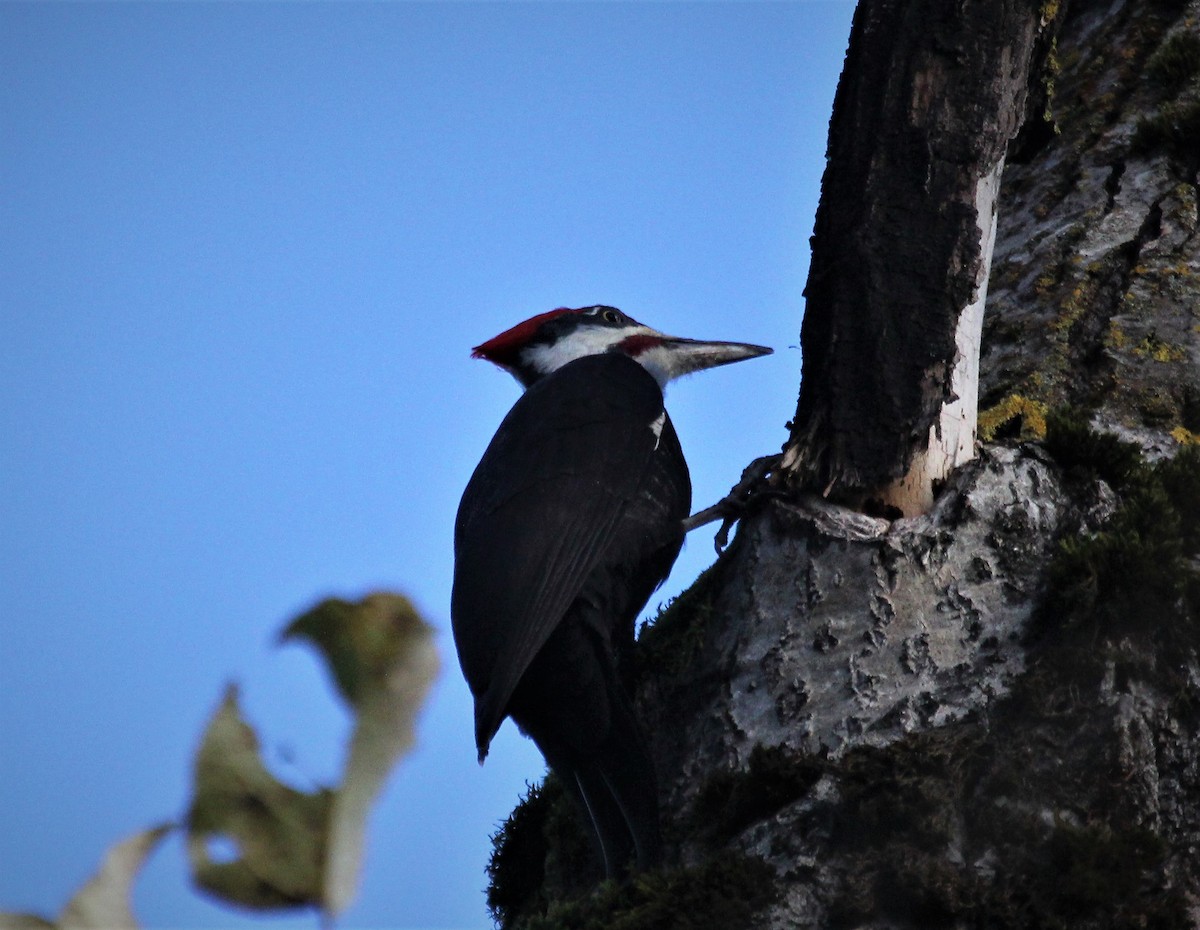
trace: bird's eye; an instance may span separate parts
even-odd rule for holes
[[[623,318],[619,311],[610,308],[605,310],[602,314],[602,319],[606,322],[612,324],[617,324],[623,322]]]

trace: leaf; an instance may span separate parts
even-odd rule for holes
[[[51,927],[60,930],[109,930],[138,927],[130,906],[132,886],[143,864],[160,840],[175,827],[168,823],[138,833],[116,844],[108,850],[98,871],[69,901],[56,923],[34,915],[0,913],[0,930],[44,930]]]
[[[229,902],[256,909],[291,907],[321,903],[321,874],[332,795],[327,789],[309,794],[280,783],[262,764],[257,735],[240,715],[237,686],[230,684],[205,733],[194,765],[194,796],[188,816],[188,850],[193,880],[203,890]],[[219,856],[222,847],[234,855]]]
[[[99,870],[70,900],[59,918],[58,925],[61,930],[109,930],[122,927],[132,928],[137,926],[130,905],[132,887],[137,875],[146,859],[160,841],[174,827],[168,823],[133,835],[110,848],[106,854]]]
[[[330,598],[295,620],[284,631],[280,639],[303,639],[312,643],[327,661],[336,687],[357,713],[342,781],[334,797],[324,874],[324,909],[332,917],[346,910],[356,892],[363,854],[367,814],[397,760],[415,744],[415,719],[439,670],[439,659],[433,641],[433,630],[418,614],[406,597],[388,593],[374,593],[357,604]]]
[[[0,930],[53,930],[57,926],[54,922],[46,920],[36,915],[5,912],[0,912]]]
[[[424,622],[406,596],[386,592],[375,592],[356,603],[334,598],[324,600],[289,624],[280,635],[280,640],[302,639],[311,643],[326,660],[339,692],[356,710],[370,694],[391,688],[389,681],[397,669],[408,663],[409,673],[427,677],[416,700],[422,699],[437,670],[437,660],[432,644],[433,628]],[[423,673],[418,671],[430,657],[434,664]]]
[[[263,909],[319,904],[331,918],[344,910],[355,896],[363,854],[367,815],[397,759],[415,743],[415,719],[440,666],[430,626],[421,619],[406,597],[376,592],[357,604],[333,598],[322,602],[287,626],[280,639],[302,639],[312,643],[326,660],[337,689],[355,710],[355,722],[340,787],[308,794],[278,782],[262,764],[257,736],[239,714],[237,686],[230,686],[203,739],[195,764],[195,795],[189,815],[188,847],[195,882],[204,890],[237,905]]]

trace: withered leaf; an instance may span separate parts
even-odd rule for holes
[[[194,882],[207,893],[248,908],[261,909],[320,904],[325,844],[333,793],[325,789],[309,794],[279,782],[262,763],[257,735],[241,716],[237,685],[230,685],[204,736],[194,764],[194,795],[188,816],[188,851]],[[237,854],[223,857],[216,852],[221,846]]]

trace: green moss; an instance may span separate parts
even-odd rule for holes
[[[1147,62],[1146,76],[1169,93],[1175,93],[1200,74],[1200,35],[1190,30],[1181,30],[1170,36],[1155,52]]]
[[[1117,509],[1098,532],[1066,539],[1048,569],[1048,607],[1038,615],[1029,671],[989,711],[987,725],[966,719],[880,748],[858,748],[836,761],[815,761],[780,748],[757,747],[743,772],[716,774],[700,791],[686,830],[721,850],[699,867],[642,873],[624,884],[594,884],[598,869],[574,806],[552,779],[530,792],[497,837],[488,901],[499,924],[510,930],[676,930],[750,927],[775,890],[772,870],[762,861],[730,852],[720,845],[810,791],[816,779],[828,776],[838,789],[807,822],[832,867],[845,881],[821,892],[830,904],[831,926],[852,927],[883,917],[905,926],[1045,930],[1132,926],[1173,930],[1189,926],[1183,894],[1162,882],[1172,854],[1158,838],[1127,816],[1138,784],[1099,733],[1111,734],[1110,708],[1088,690],[1115,656],[1119,683],[1147,656],[1160,667],[1154,680],[1169,691],[1181,657],[1200,647],[1200,573],[1188,559],[1200,551],[1200,447],[1183,447],[1172,459],[1148,465],[1136,446],[1091,430],[1083,413],[1057,410],[1046,418],[1046,448],[1067,472],[1067,485],[1086,502],[1101,478],[1118,493]],[[677,663],[684,672],[700,653],[716,586],[710,573],[641,633],[647,661]],[[1195,700],[1195,688],[1179,680],[1177,701]],[[1045,821],[1046,810],[1061,813],[1061,820]]]
[[[1200,550],[1200,448],[1186,447],[1170,460],[1148,465],[1136,446],[1089,430],[1083,414],[1057,411],[1048,417],[1046,447],[1066,468],[1069,487],[1086,501],[1101,477],[1120,495],[1116,511],[1098,533],[1066,539],[1048,570],[1048,607],[1038,616],[1042,634],[1030,643],[1030,669],[989,713],[986,727],[968,719],[876,749],[855,749],[827,769],[839,792],[829,817],[831,860],[845,865],[843,883],[830,890],[830,925],[841,929],[885,922],[929,928],[970,926],[1001,930],[1073,930],[1117,926],[1181,929],[1190,926],[1184,894],[1163,882],[1175,850],[1129,815],[1138,806],[1128,764],[1101,734],[1111,734],[1111,708],[1094,702],[1094,689],[1115,657],[1117,683],[1154,665],[1154,681],[1183,700],[1194,700],[1195,690],[1182,676],[1183,658],[1200,648],[1200,573],[1187,559]],[[1042,812],[1055,811],[1057,819],[1047,824]]]
[[[983,733],[961,722],[924,734],[911,735],[883,749],[864,747],[848,753],[836,769],[841,803],[834,812],[831,833],[835,852],[848,855],[849,867],[844,884],[835,891],[830,911],[830,926],[844,929],[890,917],[909,925],[930,928],[947,927],[963,921],[988,891],[971,868],[950,860],[946,853],[960,840],[963,824],[963,799],[982,765]]]
[[[1131,148],[1137,155],[1163,151],[1186,160],[1193,160],[1200,151],[1200,98],[1193,95],[1163,104],[1155,113],[1138,119],[1131,142]]]
[[[761,859],[727,851],[718,858],[691,869],[671,869],[642,873],[625,883],[605,883],[592,895],[572,901],[555,903],[543,914],[520,924],[521,930],[713,930],[752,930],[756,913],[773,898],[774,871]]]
[[[1047,447],[1073,474],[1091,474],[1111,482],[1121,495],[1119,506],[1098,532],[1065,538],[1047,571],[1047,594],[1033,630],[1088,639],[1091,646],[1070,652],[1076,673],[1096,673],[1104,653],[1097,645],[1127,638],[1161,657],[1164,668],[1176,668],[1178,656],[1200,647],[1200,573],[1189,560],[1200,548],[1200,448],[1184,447],[1173,458],[1148,467],[1131,444],[1083,429],[1077,419],[1054,417]]]
[[[720,585],[721,560],[704,570],[690,587],[660,610],[653,621],[643,624],[639,632],[637,658],[641,671],[649,671],[659,678],[674,678],[689,667],[701,652],[707,631],[707,622],[713,611],[713,602]]]
[[[1134,490],[1101,532],[1089,536],[1064,540],[1050,569],[1048,607],[1062,618],[1103,628],[1111,632],[1149,632],[1166,623],[1175,610],[1187,569],[1182,558],[1182,530],[1179,516],[1160,487],[1147,487]]]
[[[988,894],[987,889],[967,870],[942,858],[897,851],[883,860],[866,860],[866,867],[852,870],[830,909],[829,922],[832,930],[842,930],[872,924],[883,914],[901,920],[907,925],[933,930],[962,925],[962,920],[973,913],[976,904]],[[1003,924],[988,923],[989,930],[1002,930]]]
[[[550,800],[540,785],[529,785],[527,792],[492,838],[492,854],[486,870],[488,875],[487,904],[496,925],[509,928],[523,911],[536,904],[543,882],[547,845],[542,827]]]
[[[710,777],[698,793],[691,814],[691,828],[694,833],[714,845],[721,845],[754,823],[769,817],[788,804],[804,796],[821,776],[826,767],[821,762],[781,747],[769,747],[758,745],[752,750],[746,770],[718,773]]]
[[[1146,425],[1159,429],[1168,430],[1173,422],[1177,422],[1181,412],[1170,389],[1156,384],[1141,384],[1131,388],[1129,392],[1131,404]]]
[[[1180,449],[1173,458],[1160,463],[1156,468],[1156,475],[1174,509],[1179,515],[1184,552],[1191,557],[1200,552],[1200,445],[1190,444]]]
[[[718,858],[691,869],[674,868],[641,873],[623,883],[600,882],[601,870],[580,815],[556,777],[550,774],[540,786],[532,786],[493,838],[493,853],[487,869],[489,880],[487,903],[495,924],[505,930],[695,930],[714,926],[750,929],[754,913],[771,898],[773,871],[762,860],[724,851]]]
[[[1075,803],[1085,802],[1079,786],[1062,783],[1059,772],[1039,757],[1030,766],[1020,745],[1022,731],[1011,740],[958,723],[937,732],[909,737],[883,749],[856,750],[845,757],[837,774],[843,798],[832,828],[834,855],[849,853],[843,884],[831,890],[830,927],[848,928],[891,920],[907,926],[930,928],[974,926],[998,930],[1076,930],[1081,927],[1126,926],[1181,929],[1189,926],[1184,895],[1157,884],[1170,852],[1163,841],[1141,825],[1113,822],[1076,826],[1058,821],[1048,826],[1036,812],[997,803],[979,803],[979,798],[1018,797],[1054,808],[1065,796]],[[986,850],[989,863],[986,875],[971,862]],[[1103,781],[1108,773],[1086,769]],[[1026,727],[1032,718],[1017,715]]]
[[[1073,921],[1099,914],[1113,914],[1135,900],[1142,888],[1146,872],[1157,870],[1166,851],[1164,842],[1149,830],[1134,825],[1117,831],[1106,825],[1074,826],[1059,824],[1051,833],[1044,847],[1048,867],[1039,889],[1052,905],[1056,915],[1067,920],[1064,926],[1074,926]]]
[[[527,792],[492,838],[492,854],[486,870],[488,875],[487,904],[496,925],[505,929],[520,926],[521,919],[544,913],[549,905],[551,889],[562,893],[582,892],[599,880],[602,873],[588,830],[577,807],[567,795],[556,776],[549,774],[540,785],[528,786]]]
[[[898,842],[919,851],[940,851],[951,841],[958,826],[949,782],[956,782],[974,754],[977,743],[974,733],[949,727],[926,734],[914,735],[883,749],[864,747],[846,754],[839,771],[839,784],[843,800],[833,832],[838,846],[858,851]]]
[[[1191,926],[1185,900],[1177,890],[1155,887],[1167,853],[1165,843],[1150,830],[1133,824],[1115,828],[1105,824],[1077,826],[1058,823],[1038,845],[1020,872],[1007,877],[1008,895],[1025,905],[1012,916],[1026,921],[1025,925],[1053,930],[1072,930],[1082,925],[1145,927],[1183,930]]]
[[[1048,828],[1029,819],[1014,818],[1010,813],[996,837],[1010,866],[1000,869],[991,883],[977,888],[978,895],[967,909],[977,925],[1002,930],[1077,930],[1081,927],[1141,927],[1162,930],[1183,930],[1192,926],[1184,897],[1178,890],[1159,887],[1158,882],[1168,854],[1165,843],[1147,828],[1136,825],[1112,826],[1104,823],[1076,826],[1059,822]]]
[[[1143,470],[1141,449],[1137,444],[1124,441],[1113,435],[1094,431],[1087,420],[1087,415],[1081,411],[1068,408],[1053,411],[1046,418],[1045,448],[1068,472],[1083,477],[1099,477],[1117,488],[1123,487]]]
[[[1187,431],[1188,435],[1176,437],[1179,442],[1184,445],[1190,444],[1188,440],[1189,436],[1200,437],[1200,385],[1185,384],[1182,389],[1180,401],[1180,428]],[[1193,332],[1200,336],[1200,324],[1193,328]]]

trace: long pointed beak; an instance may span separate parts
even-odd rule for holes
[[[666,365],[672,378],[697,371],[720,366],[773,353],[773,349],[759,345],[720,341],[703,341],[678,337],[664,336],[660,347],[669,360]]]

